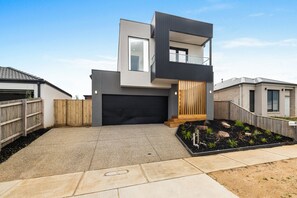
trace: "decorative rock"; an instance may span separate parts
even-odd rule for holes
[[[208,126],[200,125],[199,124],[196,128],[199,130],[204,130],[205,132],[208,128]]]
[[[219,137],[226,138],[230,137],[229,133],[224,131],[219,131],[217,135]]]
[[[230,128],[231,127],[227,122],[223,121],[220,123],[222,124],[224,128]]]
[[[252,134],[253,133],[245,132],[245,136],[251,136]]]

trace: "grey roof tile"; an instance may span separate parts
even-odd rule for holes
[[[295,85],[297,85],[293,83],[276,80],[265,78],[260,77],[254,78],[242,77],[240,78],[232,78],[219,83],[215,84],[214,89],[215,91],[226,88],[241,84],[245,83],[252,84],[266,83],[279,84]]]
[[[43,79],[27,73],[16,69],[14,68],[8,67],[4,67],[0,66],[0,80],[23,80],[34,81],[38,81],[43,80]]]

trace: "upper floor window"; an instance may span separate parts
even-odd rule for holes
[[[188,54],[188,49],[179,48],[171,47],[170,48],[170,61],[175,62],[177,62],[186,63],[188,58],[187,56]]]
[[[149,57],[148,40],[146,39],[135,38],[129,37],[129,70],[132,71],[139,71],[148,72],[149,66]]]
[[[267,108],[268,112],[278,112],[279,110],[279,90],[268,90],[267,93]]]

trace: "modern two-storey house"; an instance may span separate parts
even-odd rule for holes
[[[154,123],[161,123],[168,120],[170,121],[178,119],[184,120],[213,119],[213,81],[212,48],[213,26],[212,24],[184,18],[158,12],[155,13],[150,24],[121,19],[119,31],[118,58],[117,71],[112,71],[92,70],[92,92],[93,110],[92,121],[94,126],[117,124]]]

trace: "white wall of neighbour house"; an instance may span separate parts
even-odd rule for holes
[[[151,36],[151,31],[150,24],[147,24],[129,21],[121,19],[120,22],[119,48],[118,57],[118,71],[120,71],[120,82],[121,86],[126,87],[162,88],[170,88],[172,84],[166,83],[151,83],[151,72],[150,72],[152,61],[152,57],[154,56],[154,52],[155,46],[154,39],[150,38]],[[129,71],[129,37],[132,37],[146,39],[149,41],[149,71],[147,72],[133,71]]]
[[[262,94],[260,95],[261,97],[260,101],[262,102],[261,107],[261,115],[266,116],[281,116],[279,117],[285,116],[285,97],[288,92],[286,92],[286,89],[292,89],[292,87],[291,86],[272,84],[264,84],[264,83],[260,85],[262,86],[258,86],[258,90],[260,93],[260,90]],[[279,111],[275,112],[268,112],[267,107],[267,96],[268,90],[279,90]]]
[[[242,94],[241,98],[242,102],[242,107],[248,110],[250,110],[250,90],[255,90],[255,85],[246,84],[242,84]],[[257,108],[255,103],[255,109]]]
[[[214,94],[214,101],[230,101],[234,102],[234,103],[239,105],[240,97],[239,99],[240,94],[240,90],[239,86],[234,86],[232,87],[220,90],[215,91]]]
[[[54,125],[54,99],[71,99],[71,97],[70,96],[66,94],[47,84],[41,84],[41,98],[43,99],[44,105],[44,128],[51,127]]]
[[[38,96],[38,87],[36,83],[35,84],[27,83],[11,83],[1,82],[0,85],[0,89],[17,90],[33,90],[34,92],[34,98],[37,98]]]

